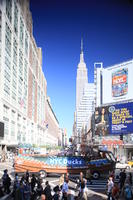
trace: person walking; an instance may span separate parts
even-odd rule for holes
[[[85,189],[85,182],[81,182],[80,190],[78,196],[79,199],[82,200],[87,200],[87,193]]]
[[[29,182],[29,175],[30,177],[29,172],[27,169],[26,174],[26,181]]]
[[[62,186],[64,182],[64,175],[63,173],[60,177],[59,182],[60,189],[62,189]]]
[[[120,172],[120,192],[121,192],[125,183],[126,178],[126,174],[124,169],[123,171]]]
[[[113,178],[111,177],[109,177],[107,185],[107,190],[108,200],[110,200],[110,199],[112,196],[112,190],[114,186]]]
[[[129,176],[129,183],[132,187],[132,173],[130,171]]]
[[[92,184],[91,177],[91,172],[89,168],[87,171],[86,169],[86,176],[87,182],[88,180],[90,184]]]
[[[45,194],[46,198],[46,200],[52,200],[51,189],[51,188],[48,181],[46,181],[46,186],[43,192]]]
[[[28,181],[27,180],[24,186],[24,199],[26,200],[30,200],[31,198],[31,190],[30,185]]]
[[[8,170],[6,169],[5,168],[4,173],[2,177],[3,184],[4,192],[8,194],[10,193],[10,191],[11,179],[8,174]]]
[[[66,179],[63,184],[62,189],[63,198],[61,199],[66,200],[67,200],[68,192],[68,184],[69,180],[67,179]]]
[[[112,189],[112,200],[118,200],[119,198],[119,188],[117,183],[114,183],[114,187]]]
[[[133,198],[132,190],[130,185],[129,184],[125,184],[124,194],[125,200],[132,200]]]
[[[33,193],[35,186],[35,185],[37,182],[36,178],[34,174],[32,174],[31,183],[31,189],[32,193]]]
[[[54,190],[53,200],[59,200],[60,198],[60,188],[57,184],[57,186],[55,186],[53,190]]]

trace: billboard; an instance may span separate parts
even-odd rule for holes
[[[116,104],[109,106],[96,108],[95,113],[95,134],[101,136],[114,135],[119,134],[117,135],[124,134],[133,133],[133,102],[128,102],[130,103]]]
[[[128,68],[122,68],[124,69],[117,70],[113,73],[112,74],[112,97],[118,97],[126,95],[128,92]]]
[[[125,101],[133,99],[132,84],[133,86],[133,59],[132,61],[113,66],[109,68],[103,69],[103,77],[102,94],[103,100],[102,104],[106,104],[113,103],[121,101]]]

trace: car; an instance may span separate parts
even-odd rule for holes
[[[128,164],[131,166],[129,167],[133,167],[133,160],[129,161],[128,160]]]
[[[128,163],[124,163],[118,162],[116,164],[116,169],[130,169],[131,167]]]

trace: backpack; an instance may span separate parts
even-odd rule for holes
[[[130,199],[131,197],[132,199],[132,192],[131,187],[130,189],[129,187],[125,189],[125,194],[126,198]]]

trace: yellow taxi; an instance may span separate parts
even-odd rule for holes
[[[128,164],[131,166],[129,167],[133,167],[133,160],[129,161],[128,160]]]

